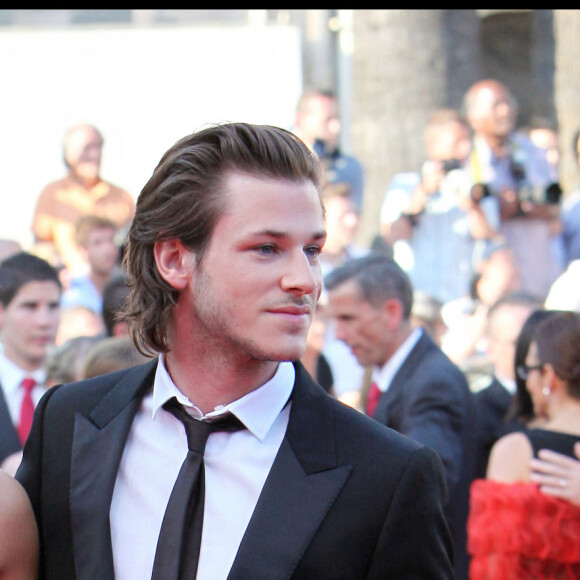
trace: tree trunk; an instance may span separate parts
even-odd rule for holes
[[[561,156],[560,172],[561,182],[565,196],[579,186],[580,177],[578,165],[572,147],[573,134],[580,129],[580,62],[577,49],[580,36],[580,10],[554,10],[554,20],[556,40],[556,62],[555,99],[558,118]]]
[[[365,199],[358,237],[359,243],[366,244],[378,233],[380,208],[387,186],[397,172],[418,170],[425,158],[423,133],[429,114],[438,108],[458,105],[458,96],[475,78],[466,78],[464,83],[458,83],[457,79],[466,73],[465,60],[470,60],[473,66],[473,56],[466,41],[465,26],[460,26],[463,18],[477,32],[477,18],[474,11],[420,10],[354,10],[354,49],[352,65],[352,89],[353,93],[351,134],[354,154],[361,160],[365,169]],[[459,30],[461,34],[450,39],[449,32]],[[472,33],[470,43],[474,45]]]

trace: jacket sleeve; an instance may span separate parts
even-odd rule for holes
[[[445,508],[448,500],[445,479],[441,462],[437,454],[427,447],[422,447],[415,451],[401,477],[392,499],[391,504],[370,565],[367,580],[377,580],[387,578],[395,578],[399,580],[414,580],[425,579],[436,580],[453,579],[453,545],[445,517]]]

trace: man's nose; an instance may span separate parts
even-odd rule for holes
[[[281,284],[284,290],[297,293],[302,295],[307,294],[311,294],[321,287],[321,278],[320,267],[318,263],[314,264],[310,261],[309,257],[302,251],[294,253],[287,265],[287,270],[282,277]]]

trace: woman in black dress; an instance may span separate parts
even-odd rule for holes
[[[492,448],[486,480],[476,480],[472,486],[470,518],[468,524],[469,549],[472,556],[470,580],[518,580],[528,578],[539,580],[555,578],[580,578],[580,508],[567,501],[543,494],[531,480],[530,463],[540,449],[550,449],[571,457],[576,443],[580,441],[580,313],[560,312],[551,316],[537,326],[524,364],[519,367],[518,374],[525,379],[536,416],[545,416],[547,420],[541,427],[509,434],[501,438]]]

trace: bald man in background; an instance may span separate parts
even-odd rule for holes
[[[86,264],[79,252],[75,239],[76,224],[81,217],[88,214],[95,214],[109,219],[120,229],[127,227],[133,217],[135,201],[128,192],[103,180],[100,175],[102,151],[104,141],[100,132],[92,125],[83,124],[73,126],[66,132],[63,142],[64,160],[69,172],[67,176],[46,186],[41,193],[36,206],[32,228],[36,244],[41,255],[51,261],[53,265],[64,266],[72,276],[86,271]]]

